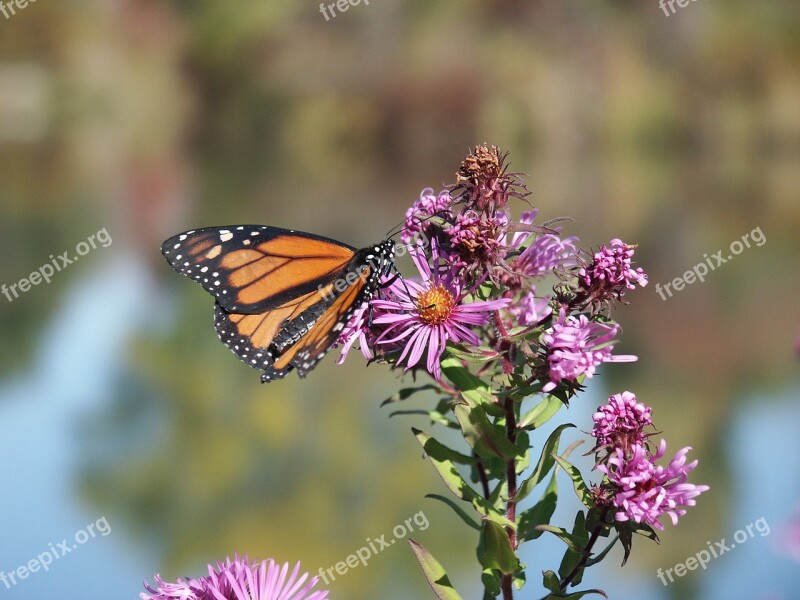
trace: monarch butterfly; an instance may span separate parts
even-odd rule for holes
[[[334,343],[353,312],[390,282],[380,283],[394,268],[394,241],[389,239],[361,250],[322,236],[274,227],[255,225],[235,225],[192,230],[171,237],[162,244],[161,253],[176,271],[195,280],[216,298],[214,323],[219,337],[240,359],[253,368],[263,370],[261,381],[265,383],[282,378],[294,368],[302,378],[313,369]]]

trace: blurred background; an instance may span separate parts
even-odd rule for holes
[[[441,560],[464,599],[481,597],[474,538],[449,509],[423,496],[445,489],[423,457],[409,427],[433,428],[424,419],[390,418],[378,404],[402,384],[380,364],[367,368],[355,352],[343,367],[329,357],[303,382],[295,376],[265,386],[218,341],[212,325],[212,298],[168,267],[158,251],[162,239],[205,224],[262,223],[320,233],[361,247],[384,237],[424,188],[448,185],[468,148],[484,141],[511,150],[512,169],[524,172],[542,218],[574,217],[564,230],[590,248],[617,237],[640,245],[636,258],[652,282],[616,314],[625,331],[618,351],[639,355],[638,363],[606,366],[562,418],[588,431],[593,410],[611,393],[629,389],[650,406],[672,452],[688,444],[700,462],[692,481],[712,485],[677,528],[668,525],[659,547],[642,538],[624,569],[617,553],[585,576],[585,586],[601,586],[614,598],[787,600],[800,598],[800,448],[799,361],[800,327],[800,5],[793,0],[691,2],[668,17],[654,0],[648,2],[527,0],[373,0],[326,19],[316,1],[41,0],[0,19],[0,279],[8,287],[105,229],[110,239],[26,292],[0,296],[0,569],[8,573],[104,516],[111,529],[13,586],[0,585],[0,599],[137,598],[143,578],[203,574],[206,563],[237,552],[302,563],[310,572],[331,566],[422,510],[431,526],[412,534]],[[397,544],[327,585],[333,599],[432,598],[406,544]],[[762,517],[771,529],[666,587],[655,572],[670,567]],[[655,289],[756,228],[767,238],[665,301]],[[529,584],[519,598],[540,598],[540,570],[557,567],[563,548],[550,540],[526,551]],[[555,524],[567,525],[574,506],[566,495]]]

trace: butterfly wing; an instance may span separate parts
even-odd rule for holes
[[[302,378],[317,364],[336,340],[352,313],[379,290],[381,277],[393,262],[393,242],[388,240],[377,246],[356,252],[352,247],[321,236],[265,226],[243,225],[199,229],[176,235],[162,244],[162,252],[169,263],[179,272],[194,279],[216,298],[215,327],[220,338],[248,366],[264,371],[261,381],[266,382],[281,378],[295,368]]]
[[[350,263],[355,253],[355,248],[321,236],[272,227],[252,225],[235,225],[222,227],[209,227],[179,234],[165,241],[161,249],[168,262],[176,271],[193,279],[214,296],[221,307],[230,312],[249,314],[261,313],[284,305],[321,288],[333,281]]]
[[[217,303],[215,310],[215,324],[219,337],[240,359],[253,368],[263,370],[262,383],[282,378],[295,368],[302,378],[316,366],[336,340],[353,311],[372,295],[374,285],[369,278],[359,280],[340,293],[331,287],[331,295],[311,293],[281,307],[261,314],[244,314],[228,312]]]

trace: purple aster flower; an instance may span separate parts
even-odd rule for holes
[[[299,561],[289,575],[289,564],[278,565],[273,559],[250,562],[246,556],[241,558],[237,555],[233,561],[229,557],[225,563],[218,562],[216,566],[208,565],[209,575],[195,579],[179,579],[174,583],[164,582],[157,574],[155,577],[156,589],[145,583],[145,587],[149,593],[140,594],[141,600],[324,600],[329,596],[327,591],[312,591],[318,581],[317,577],[308,578],[308,573],[300,575]]]
[[[597,446],[617,446],[626,449],[633,444],[640,444],[645,440],[644,428],[653,425],[651,418],[651,408],[637,401],[636,397],[633,393],[626,391],[620,394],[615,394],[609,397],[607,404],[600,406],[593,416],[594,426],[592,435],[597,438]]]
[[[512,300],[507,309],[507,313],[511,315],[516,325],[524,326],[533,325],[537,323],[552,313],[549,296],[542,297],[536,296],[536,290],[534,286],[530,286],[530,289],[523,294],[516,302]],[[510,299],[513,297],[514,293],[510,291],[506,293],[506,297]]]
[[[369,302],[364,302],[362,306],[355,311],[347,323],[343,328],[334,346],[343,345],[339,359],[337,359],[337,364],[341,364],[345,361],[350,350],[354,343],[358,340],[360,349],[365,360],[371,360],[373,356],[371,349],[371,331],[367,323],[366,317],[369,310]]]
[[[618,239],[612,239],[608,246],[603,245],[593,256],[593,262],[579,270],[578,276],[583,288],[583,295],[595,302],[605,302],[615,298],[620,299],[624,294],[626,289],[635,289],[637,284],[643,287],[648,284],[648,278],[642,268],[633,269],[631,259],[634,254],[635,246],[630,246]]]
[[[542,340],[546,347],[550,381],[542,389],[546,392],[553,390],[561,380],[576,382],[578,377],[585,374],[590,379],[593,375],[597,366],[605,362],[631,362],[638,359],[634,355],[612,355],[612,344],[619,329],[618,325],[609,326],[589,320],[585,315],[567,316],[563,307],[556,322],[542,336]]]
[[[472,331],[471,327],[486,325],[489,321],[492,313],[508,305],[508,299],[485,301],[465,302],[465,297],[468,293],[458,275],[458,267],[451,262],[446,270],[440,271],[438,249],[435,240],[431,246],[433,269],[425,259],[423,252],[419,247],[410,253],[421,275],[421,281],[406,280],[392,287],[393,299],[375,299],[370,303],[374,310],[373,323],[386,327],[376,341],[375,346],[386,345],[401,348],[396,364],[405,364],[405,370],[413,368],[427,352],[426,368],[438,381],[441,376],[440,359],[448,342],[465,343],[476,346],[480,343],[478,336]]]
[[[538,234],[534,240],[523,249],[521,253],[509,262],[509,266],[514,273],[527,277],[537,277],[547,275],[555,268],[565,268],[575,266],[577,262],[577,249],[574,244],[578,241],[578,237],[569,237],[562,240],[557,234]],[[514,235],[511,241],[511,248],[519,248],[523,246],[530,236],[526,231]],[[538,212],[535,208],[533,211],[523,212],[519,222],[528,225],[532,224]]]
[[[410,243],[414,236],[427,231],[431,223],[425,219],[434,215],[439,215],[448,220],[452,220],[451,208],[453,201],[448,190],[441,190],[438,195],[434,195],[433,188],[424,188],[421,193],[419,199],[406,211],[404,228],[401,233],[401,241],[405,244]]]
[[[619,509],[615,514],[616,521],[633,521],[650,525],[660,530],[665,529],[658,519],[665,514],[669,515],[674,526],[678,523],[678,518],[686,514],[685,507],[696,505],[695,497],[708,490],[709,486],[688,483],[688,473],[697,466],[697,460],[686,465],[686,455],[691,448],[687,447],[680,450],[672,459],[667,467],[654,464],[666,453],[666,443],[663,439],[655,455],[650,456],[644,445],[634,444],[627,454],[619,447],[606,463],[596,468],[605,473],[615,492],[612,498],[613,505]]]

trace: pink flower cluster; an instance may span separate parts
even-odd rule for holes
[[[599,407],[593,418],[595,425],[593,432],[598,441],[598,450],[603,449],[607,451],[605,455],[600,455],[597,469],[606,475],[604,490],[610,495],[616,521],[632,521],[652,526],[660,530],[664,528],[658,519],[665,514],[671,518],[673,525],[677,524],[679,517],[686,514],[685,507],[695,506],[694,498],[710,488],[706,485],[697,485],[688,482],[688,475],[698,464],[697,460],[687,463],[686,455],[691,448],[686,447],[677,452],[666,467],[656,464],[666,453],[666,443],[663,439],[655,453],[651,452],[644,433],[645,428],[652,425],[651,408],[638,402],[635,395],[627,391],[610,397],[606,405]]]

